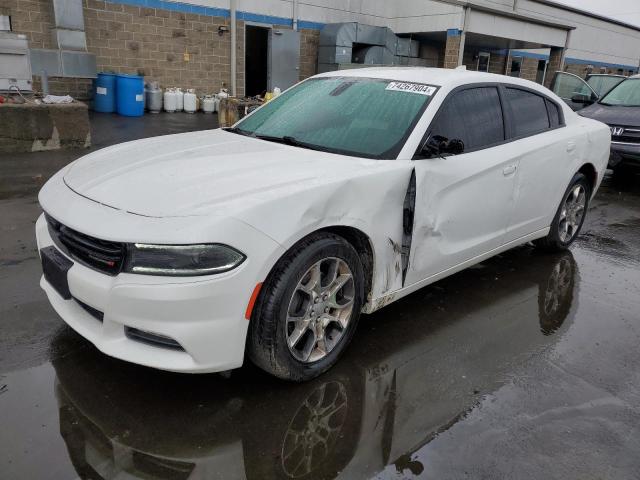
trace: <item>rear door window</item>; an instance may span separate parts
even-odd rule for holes
[[[431,136],[441,136],[451,140],[462,140],[465,146],[465,152],[482,149],[505,141],[504,119],[499,95],[496,87],[467,88],[454,94],[445,103],[436,118],[430,133]]]
[[[534,135],[550,129],[550,121],[544,97],[528,91],[514,88],[506,88],[507,98],[510,104],[513,122],[512,131],[514,137],[522,137]]]

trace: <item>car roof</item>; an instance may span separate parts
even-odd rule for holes
[[[587,80],[593,77],[604,77],[623,78],[627,78],[626,76],[617,74],[601,74],[597,73],[599,74],[588,74],[586,77]]]
[[[372,78],[408,82],[414,82],[443,87],[455,88],[459,86],[476,83],[500,83],[517,85],[541,91],[548,94],[548,90],[537,83],[519,78],[495,74],[465,70],[461,68],[455,69],[412,67],[373,67],[371,68],[362,68],[334,71],[317,75],[316,77],[349,77]]]

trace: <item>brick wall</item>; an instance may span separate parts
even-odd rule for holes
[[[88,51],[96,55],[97,70],[144,75],[146,81],[159,81],[162,87],[178,86],[183,88],[194,88],[200,93],[213,93],[224,87],[230,87],[231,81],[230,47],[230,22],[228,18],[117,4],[102,0],[83,0],[85,27]],[[0,0],[0,11],[4,14],[11,15],[13,31],[27,35],[31,48],[53,48],[51,29],[53,25],[51,0]],[[301,29],[300,80],[316,74],[319,30]],[[76,98],[85,99],[91,96],[91,79],[49,78],[50,93],[59,94],[70,94]],[[237,21],[237,94],[243,96],[245,87],[244,56],[244,21]],[[34,88],[40,89],[39,78],[34,74]],[[222,36],[218,35],[219,26],[227,30]],[[274,25],[274,28],[291,28],[287,26]]]
[[[316,74],[317,72],[317,59],[320,30],[300,29],[301,36],[300,65],[300,81]]]
[[[461,39],[460,35],[448,35],[447,37],[444,54],[444,61],[443,68],[456,68],[458,65],[459,53],[460,49]]]
[[[521,67],[521,71],[520,78],[536,82],[538,67],[538,59],[534,58],[524,57]]]
[[[49,93],[56,95],[64,95],[68,94],[77,99],[82,100],[89,100],[93,94],[93,90],[92,79],[80,78],[73,78],[51,77],[48,79]],[[39,75],[38,77],[34,71],[33,84],[34,91],[41,91],[42,89]]]
[[[13,30],[19,33],[25,34],[29,40],[30,48],[52,48],[52,36],[50,32],[50,28],[52,23],[52,9],[50,0],[1,0],[0,5],[0,12],[6,15],[10,15]]]
[[[564,70],[565,71],[579,76],[584,78],[586,76],[587,72],[587,66],[582,64],[566,64]]]
[[[506,68],[507,68],[506,63],[507,59],[505,55],[494,54],[492,53],[490,57],[489,66],[489,72],[496,74],[505,74]]]
[[[109,3],[102,0],[85,0],[85,22],[88,50],[96,55],[98,71],[112,71],[120,73],[131,73],[145,76],[147,80],[159,81],[162,87],[175,86],[185,88],[194,88],[199,92],[217,92],[222,86],[229,87],[231,82],[230,50],[231,46],[229,19],[195,14]],[[238,74],[237,87],[240,95],[244,92],[244,22],[237,21]],[[222,36],[217,34],[220,27],[228,29]]]
[[[550,53],[549,62],[547,68],[547,72],[544,84],[548,88],[550,88],[553,81],[555,72],[559,71],[562,60],[564,49],[560,48],[551,48]]]

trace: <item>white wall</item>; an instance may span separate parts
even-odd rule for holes
[[[524,21],[500,15],[497,15],[479,11],[471,11],[467,26],[469,32],[498,37],[520,40],[533,43],[558,47],[565,47],[567,36],[567,30]]]
[[[640,59],[640,32],[633,29],[575,13],[555,8],[529,0],[519,0],[518,7],[520,13],[541,16],[557,22],[572,24],[578,28],[572,32],[567,57],[572,58],[633,66],[638,66]]]
[[[463,8],[458,5],[436,0],[299,0],[299,19],[309,21],[323,23],[354,21],[375,25],[389,26],[397,33],[440,32],[450,29],[461,29],[463,22]],[[632,29],[587,16],[538,3],[533,0],[518,0],[518,13],[557,23],[577,26],[572,34],[567,57],[589,61],[638,66],[640,59],[640,32]],[[475,32],[526,40],[534,38],[543,43],[556,45],[560,43],[557,29],[505,20],[499,16],[489,15],[485,17],[476,13],[476,19],[485,21],[485,25],[475,22],[473,27]],[[237,0],[238,10],[286,18],[292,18],[292,0]],[[477,5],[512,12],[514,0],[470,0]],[[181,0],[186,3],[229,9],[230,0]]]

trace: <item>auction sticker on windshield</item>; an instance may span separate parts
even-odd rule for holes
[[[431,96],[436,92],[437,88],[432,86],[422,84],[401,82],[390,82],[386,88],[386,90],[393,91],[397,91],[413,93],[429,96]]]

